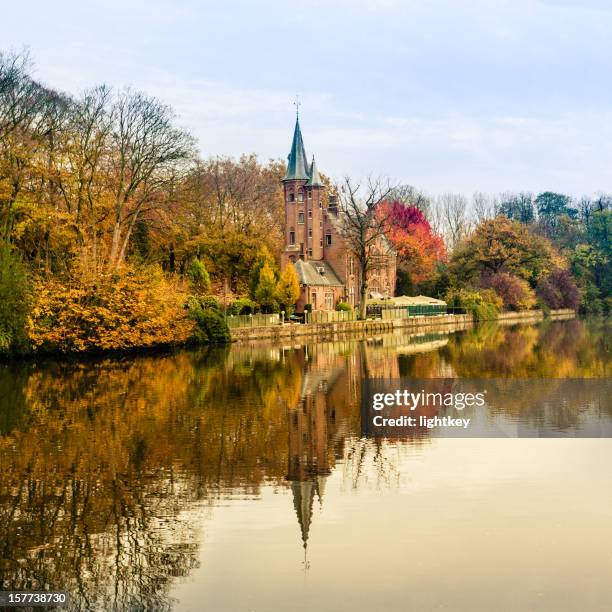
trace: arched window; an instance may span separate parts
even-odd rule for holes
[[[289,202],[294,202],[295,200],[295,194],[292,192],[290,192],[289,195]]]

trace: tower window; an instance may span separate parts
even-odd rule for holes
[[[312,193],[310,190],[308,193],[308,198],[311,199],[312,197]]]
[[[313,253],[313,249],[312,248],[308,248],[308,256],[311,257],[312,257]]]
[[[323,241],[321,238],[320,243],[320,247],[323,247]]]
[[[300,224],[304,224],[304,212],[299,212],[298,215],[298,223]]]
[[[332,243],[332,238],[331,234],[326,234],[325,239],[327,247],[328,245],[329,247]]]
[[[311,237],[312,237],[312,228],[309,228],[308,232],[308,236]]]
[[[299,192],[298,196],[298,200],[299,202],[303,202],[304,200],[304,196],[303,192]]]
[[[295,231],[290,231],[289,236],[289,242],[291,245],[295,245]]]
[[[295,194],[292,192],[290,192],[289,195],[289,202],[294,202],[295,200]]]
[[[308,211],[308,218],[312,218],[312,211],[310,208]]]

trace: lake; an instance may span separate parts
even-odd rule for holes
[[[572,320],[516,325],[487,324],[465,332],[412,335],[401,333],[317,343],[254,344],[135,357],[0,365],[0,578],[4,589],[57,589],[69,592],[71,609],[292,611],[467,610],[612,610],[612,438],[578,437],[612,422],[612,401],[566,401],[557,411],[522,389],[495,417],[555,436],[457,439],[426,435],[393,439],[364,436],[360,403],[364,378],[559,379],[610,379],[610,326],[603,321]]]

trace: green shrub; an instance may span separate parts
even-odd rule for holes
[[[228,308],[227,313],[231,315],[242,315],[255,314],[258,309],[258,304],[249,298],[244,297],[236,299]]]
[[[349,304],[345,302],[339,301],[336,306],[336,311],[342,311],[349,312],[353,310],[352,306]]]
[[[469,313],[473,315],[475,321],[482,321],[496,319],[501,309],[503,303],[501,298],[491,289],[487,289],[476,291],[462,288],[449,290],[446,295],[446,300],[449,307],[458,308],[464,308]]]
[[[198,344],[226,344],[231,342],[231,335],[224,316],[221,312],[217,299],[212,296],[207,296],[203,298],[190,298],[188,302],[189,314],[196,323],[196,327],[192,337],[192,341]]]
[[[304,306],[304,312],[312,312],[312,304],[310,303],[306,303]]]
[[[30,288],[25,269],[18,257],[13,253],[8,245],[0,245],[0,354],[17,353],[25,351],[28,346],[26,327],[31,306]]]

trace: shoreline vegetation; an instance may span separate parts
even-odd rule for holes
[[[55,90],[33,78],[33,65],[26,53],[0,52],[0,357],[138,352],[163,347],[229,343],[232,337],[225,317],[279,313],[289,321],[301,288],[291,263],[281,271],[279,261],[285,233],[281,181],[286,168],[283,160],[260,161],[255,154],[201,159],[191,134],[178,126],[173,110],[155,98],[130,90],[114,91],[102,84],[75,96]],[[397,295],[424,295],[445,300],[450,309],[461,309],[479,321],[495,319],[503,312],[569,309],[588,315],[607,315],[612,307],[612,282],[610,238],[612,227],[612,195],[602,194],[579,198],[551,192],[538,193],[474,194],[470,203],[463,195],[446,193],[434,198],[408,185],[394,186],[370,212],[372,227],[388,219],[386,234],[398,257]],[[325,205],[338,188],[324,175]],[[339,312],[353,309],[343,300],[334,305]]]

